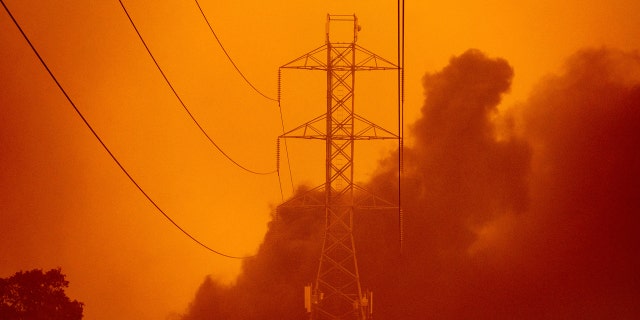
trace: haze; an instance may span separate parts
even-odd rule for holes
[[[426,233],[431,249],[450,244],[457,246],[441,252],[441,265],[460,267],[451,273],[424,272],[441,278],[420,278],[426,288],[451,290],[434,292],[429,301],[468,298],[463,282],[484,263],[501,270],[513,270],[518,261],[518,271],[503,278],[486,271],[472,285],[511,283],[487,304],[493,307],[514,288],[532,286],[518,276],[541,271],[540,261],[553,261],[559,273],[574,264],[612,257],[616,262],[590,264],[595,267],[568,280],[568,297],[574,297],[584,279],[597,272],[615,271],[620,277],[595,279],[623,306],[631,305],[623,299],[638,298],[637,276],[631,278],[630,266],[638,266],[635,247],[622,245],[639,241],[630,231],[639,222],[629,213],[638,212],[638,155],[633,129],[638,113],[640,3],[636,1],[499,1],[443,3],[416,1],[406,3],[406,91],[405,110],[409,150],[432,162],[444,146],[474,144],[419,131],[438,124],[456,129],[456,111],[435,122],[428,112],[452,99],[447,86],[432,87],[465,57],[484,67],[480,83],[506,82],[489,89],[488,115],[504,122],[472,117],[482,132],[501,133],[504,139],[475,141],[483,152],[459,147],[461,159],[486,155],[486,163],[468,162],[471,171],[480,173],[472,188],[491,176],[499,199],[461,195],[447,182],[437,189],[423,181],[407,188],[410,195],[423,192],[442,201],[431,204],[430,210],[450,209],[451,202],[433,192],[465,200],[456,211],[474,224],[462,226],[445,219],[443,228],[432,228],[428,219],[407,226],[409,241]],[[74,112],[4,11],[0,15],[0,231],[0,278],[21,270],[61,267],[70,282],[68,295],[85,303],[86,319],[167,319],[186,313],[203,280],[210,274],[217,284],[231,284],[242,271],[241,262],[213,255],[188,239],[165,220],[120,171]],[[277,176],[255,176],[240,170],[213,149],[184,112],[149,57],[117,1],[4,1],[65,89],[109,147],[148,193],[184,228],[215,249],[234,255],[255,255],[263,242],[273,207],[282,201]],[[222,148],[240,162],[257,170],[274,170],[276,137],[281,133],[278,105],[256,94],[234,70],[211,35],[194,1],[123,1],[145,40],[190,110]],[[229,1],[222,3],[204,0],[200,3],[224,45],[246,76],[266,94],[277,96],[277,67],[323,43],[326,13],[356,13],[363,27],[357,43],[391,60],[396,59],[395,1]],[[290,128],[318,114],[324,106],[322,77],[284,73],[282,83],[285,127]],[[365,77],[356,94],[363,112],[377,122],[396,123],[382,110],[395,101],[395,82],[393,76]],[[302,156],[323,151],[291,144],[292,186],[319,184],[324,170]],[[382,145],[359,156],[360,179],[376,184],[387,168],[378,162],[394,152],[392,145]],[[614,167],[599,172],[600,180],[589,179],[599,163],[574,164],[606,153]],[[573,212],[578,208],[589,215],[589,219],[564,219],[565,234],[549,212]],[[581,100],[571,105],[569,97],[586,97],[611,105],[611,113],[599,113]],[[597,195],[573,192],[575,184],[603,196],[593,203],[612,208],[593,211],[580,205]],[[453,258],[459,252],[475,253],[483,263],[470,265]],[[455,311],[462,306],[442,302],[439,316],[467,316]],[[413,276],[423,268],[436,268],[423,254],[409,270]],[[512,312],[522,312],[526,291],[516,291]],[[429,87],[443,95],[439,105],[424,97]],[[604,93],[596,90],[598,74],[610,75]],[[524,166],[486,172],[487,164],[500,166],[522,162]],[[283,174],[284,197],[293,193],[288,174]],[[535,237],[554,238],[547,253]],[[540,260],[518,256],[527,249],[540,254]],[[610,178],[615,173],[609,188],[598,189],[596,182]],[[613,114],[612,125],[589,126]],[[613,135],[625,137],[620,144],[599,138]],[[631,102],[613,101],[610,89]],[[577,136],[582,132],[595,132],[585,142]],[[489,210],[466,210],[471,202]],[[452,279],[460,279],[453,288],[443,284]],[[482,301],[465,300],[470,307],[481,305]],[[610,256],[605,254],[611,246],[621,249]],[[607,225],[616,232],[594,232]],[[611,219],[601,217],[600,212],[613,212]],[[541,286],[532,289],[536,294],[547,292]],[[596,255],[588,256],[588,248],[595,248]],[[419,307],[405,309],[412,316]],[[505,212],[486,213],[497,207]],[[291,276],[300,272],[292,265]],[[579,252],[575,260],[567,253]]]

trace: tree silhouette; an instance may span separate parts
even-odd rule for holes
[[[8,278],[0,278],[0,319],[7,320],[78,320],[83,318],[83,303],[76,300],[71,301],[64,292],[64,288],[68,287],[69,282],[65,280],[65,275],[61,273],[61,268],[49,270],[45,274],[40,268],[25,272],[20,271]]]

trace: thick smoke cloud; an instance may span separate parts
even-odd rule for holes
[[[581,51],[569,59],[562,74],[545,77],[527,101],[506,112],[497,109],[503,94],[508,92],[514,72],[505,60],[489,58],[475,49],[453,58],[442,71],[424,76],[425,101],[420,119],[411,126],[413,144],[405,149],[403,201],[405,216],[405,238],[402,256],[399,252],[397,216],[383,212],[357,212],[356,227],[358,258],[363,286],[376,292],[375,314],[378,319],[625,319],[640,318],[640,234],[640,142],[636,127],[640,120],[640,55],[603,49]],[[323,218],[321,212],[285,210],[273,221],[257,256],[245,262],[243,273],[235,284],[227,287],[207,278],[184,319],[304,319],[302,287],[313,279],[319,255]],[[381,194],[393,195],[397,189],[397,153],[384,160],[368,187]]]
[[[640,267],[640,216],[640,141],[637,127],[640,122],[640,56],[636,53],[631,54],[601,49],[578,52],[568,61],[563,74],[546,78],[531,97],[524,111],[526,135],[535,149],[535,159],[531,184],[531,213],[514,227],[507,252],[510,259],[523,264],[522,274],[532,278],[526,283],[533,292],[519,291],[520,298],[525,301],[524,293],[537,298],[535,303],[527,302],[538,310],[550,309],[547,313],[558,317],[592,319],[630,319],[640,317],[640,277],[637,272]]]
[[[453,59],[442,71],[424,76],[425,100],[421,118],[410,128],[416,144],[405,151],[405,169],[407,185],[403,189],[403,205],[405,213],[406,249],[402,258],[405,264],[399,287],[387,294],[385,287],[380,289],[376,313],[382,318],[474,318],[481,315],[474,310],[483,305],[481,287],[475,280],[484,267],[478,256],[471,254],[481,229],[488,223],[503,216],[521,213],[528,205],[527,181],[529,174],[531,151],[527,143],[520,139],[509,129],[499,131],[491,120],[498,115],[497,107],[503,94],[509,90],[514,71],[503,59],[489,59],[477,50],[471,50]],[[378,185],[384,184],[397,169],[391,162],[387,173],[372,183]],[[394,301],[389,305],[381,305],[383,301]]]
[[[206,279],[199,289],[187,315],[184,316],[183,320],[223,319],[304,319],[306,313],[303,298],[303,287],[311,281],[317,269],[317,262],[320,254],[322,233],[324,220],[322,211],[318,210],[299,211],[289,208],[280,210],[269,225],[269,229],[257,255],[244,261],[242,274],[238,278],[235,284],[230,286],[223,285],[209,278]],[[305,187],[299,189],[300,194],[307,192]]]

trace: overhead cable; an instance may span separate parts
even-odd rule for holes
[[[262,96],[267,99],[275,102],[279,102],[279,100],[270,97],[265,94],[255,87],[248,79],[239,68],[233,60],[227,51],[214,30],[211,25],[202,8],[197,0],[194,0],[201,14],[218,44],[228,59],[235,69],[239,74],[252,89]]]
[[[397,44],[398,74],[398,134],[399,138],[398,153],[398,224],[399,240],[400,254],[403,255],[404,245],[404,216],[402,208],[402,180],[404,168],[404,148],[403,144],[404,134],[404,92],[405,52],[405,4],[404,0],[397,0]]]
[[[217,35],[198,0],[194,0],[203,18],[216,41],[229,61],[238,73],[252,89],[266,99],[277,102],[280,115],[280,119],[283,135],[285,132],[284,121],[281,103],[281,69],[278,70],[278,95],[277,99],[268,96],[262,92],[254,85],[251,82],[244,74],[236,64]],[[278,174],[278,180],[282,199],[284,202],[284,196],[279,167],[280,159],[280,142],[278,138],[277,145],[277,166],[276,170]],[[285,151],[287,159],[287,163],[292,191],[293,189],[293,182],[291,172],[291,168],[289,160],[289,153],[286,138],[285,140]]]
[[[202,247],[213,253],[227,258],[238,259],[245,259],[253,256],[239,256],[229,255],[213,249],[197,239],[179,225],[167,214],[160,208],[157,204],[142,188],[124,167],[107,146],[80,111],[45,62],[27,36],[4,2],[3,0],[0,0],[4,8],[16,26],[39,60],[58,87],[84,123],[108,154],[121,170],[144,196],[168,221],[190,239]]]
[[[211,138],[189,110],[186,105],[180,97],[152,53],[131,17],[128,11],[122,1],[118,0],[127,17],[146,50],[169,87],[183,108],[187,113],[191,119],[210,142],[218,151],[224,155],[227,159],[240,168],[250,173],[261,175],[267,175],[276,173],[278,170],[266,171],[258,171],[250,169],[237,162],[229,155]]]

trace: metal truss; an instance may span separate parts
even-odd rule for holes
[[[356,15],[327,15],[326,44],[313,50],[282,66],[283,69],[317,70],[327,72],[327,92],[326,113],[315,118],[283,134],[279,138],[316,139],[325,141],[326,148],[325,169],[325,183],[284,203],[279,207],[324,207],[326,220],[323,243],[317,277],[311,290],[310,309],[312,319],[356,319],[363,320],[371,318],[370,299],[361,287],[353,235],[353,220],[354,208],[381,209],[399,207],[354,184],[354,141],[368,140],[393,139],[400,140],[399,136],[354,113],[354,100],[356,71],[398,70],[398,66],[356,44],[358,28]],[[353,23],[353,40],[345,42],[331,42],[329,30],[331,23]]]

